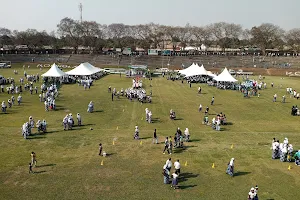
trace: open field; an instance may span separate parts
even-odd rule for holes
[[[197,95],[198,84],[193,84],[192,88],[178,81],[168,81],[164,78],[153,78],[151,89],[149,80],[143,80],[146,91],[153,90],[153,104],[142,104],[122,98],[112,102],[107,90],[109,85],[118,89],[131,87],[131,79],[114,75],[109,75],[99,80],[87,91],[77,85],[63,85],[56,103],[59,110],[45,112],[44,105],[40,103],[37,95],[30,95],[28,91],[23,94],[23,104],[8,110],[8,114],[0,114],[1,123],[0,142],[0,199],[145,199],[246,199],[250,188],[258,183],[260,199],[299,199],[300,168],[291,163],[285,163],[271,159],[271,141],[274,136],[281,141],[287,136],[296,149],[300,149],[300,140],[299,117],[291,117],[290,112],[292,105],[300,105],[300,100],[287,98],[287,103],[272,102],[273,95],[277,93],[279,102],[285,93],[285,87],[291,87],[300,92],[300,80],[296,78],[266,77],[265,81],[269,84],[274,81],[275,87],[260,91],[262,96],[245,99],[242,94],[236,91],[224,91],[201,84],[203,95]],[[180,189],[175,191],[163,183],[162,168],[169,155],[162,155],[164,136],[174,136],[177,126],[183,130],[188,127],[191,134],[191,142],[185,143],[186,149],[176,149],[170,157],[174,160],[179,159],[182,166],[182,177],[179,181]],[[209,121],[217,113],[224,112],[231,125],[223,126],[221,132],[213,131],[210,127],[202,125],[203,113],[197,112],[200,102],[205,109],[213,95],[215,99],[215,105],[210,107]],[[31,136],[27,141],[22,138],[20,128],[31,114],[35,120],[47,119],[49,133]],[[73,113],[74,117],[77,112],[81,113],[84,127],[76,127],[71,131],[64,131],[61,122],[66,113]],[[38,167],[34,168],[35,174],[28,174],[28,165],[31,151],[37,152]],[[236,176],[232,178],[224,173],[231,156],[236,159],[235,166]],[[23,75],[23,69],[19,68],[19,75],[13,75],[13,69],[0,69],[0,74],[6,77],[14,77],[16,81]],[[155,121],[150,125],[143,120],[146,106],[152,111]],[[142,142],[133,140],[134,126],[139,125]],[[110,155],[105,158],[98,156],[98,145],[101,141],[105,150]],[[161,144],[152,144],[152,134],[156,127]],[[90,100],[94,101],[96,113],[86,113],[87,106]],[[179,120],[171,121],[168,115],[171,108],[175,110]],[[26,69],[28,74],[42,73],[35,68]],[[7,100],[11,95],[0,93],[0,101]],[[114,138],[118,139],[113,147],[112,143]],[[212,163],[215,163],[216,169],[211,169]],[[99,165],[103,159],[103,166]],[[234,149],[230,148],[233,143]],[[292,169],[288,170],[290,164]],[[279,88],[280,83],[283,87]]]

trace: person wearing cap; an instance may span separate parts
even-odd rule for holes
[[[236,159],[232,158],[231,158],[230,162],[228,164],[227,171],[226,169],[226,174],[230,175],[232,178],[234,174],[234,160]]]
[[[295,156],[293,156],[295,160],[295,165],[300,166],[300,150],[298,150],[298,152],[293,155]]]
[[[256,194],[255,189],[253,187],[249,190],[251,191],[248,193],[248,200],[255,200]]]

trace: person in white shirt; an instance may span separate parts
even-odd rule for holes
[[[284,144],[288,145],[289,141],[288,143],[288,138],[285,138],[283,144]]]
[[[273,98],[273,102],[276,102],[277,96],[277,94],[274,94]]]
[[[230,162],[228,164],[227,171],[226,169],[226,174],[230,175],[232,178],[234,174],[234,160],[236,159],[232,158],[231,158]]]
[[[202,110],[202,104],[200,104],[199,107],[199,112],[203,111]]]
[[[166,162],[166,167],[169,172],[170,172],[172,167],[172,162],[170,157]]]
[[[148,113],[148,122],[151,123],[152,123],[152,112],[150,110]]]
[[[256,197],[256,193],[254,188],[251,188],[249,193],[248,194],[248,200],[254,200]]]
[[[274,140],[272,144],[272,151],[273,149],[272,154],[272,159],[276,159],[278,157],[279,143],[279,142],[275,140],[275,137]]]
[[[78,126],[81,126],[81,117],[79,113],[77,113],[77,118]]]
[[[177,173],[179,176],[180,172],[180,168],[181,166],[179,160],[178,160],[174,163],[175,173]]]
[[[179,176],[177,172],[175,172],[172,174],[173,178],[171,187],[174,187],[172,188],[177,189],[178,185],[178,176]]]
[[[22,97],[20,93],[19,96],[18,95],[17,99],[18,104],[19,106],[22,100]]]
[[[188,142],[190,138],[190,135],[189,130],[187,127],[184,132],[185,136],[185,141]]]

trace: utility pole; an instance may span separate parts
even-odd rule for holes
[[[83,6],[81,2],[78,7],[79,7],[80,15],[80,21],[82,24],[82,18]]]

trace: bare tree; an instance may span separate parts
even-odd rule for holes
[[[211,35],[211,29],[210,31],[209,27],[199,27],[193,26],[195,27],[192,27],[191,31],[193,39],[196,41],[196,46],[200,47],[203,44],[209,45],[211,37],[212,33]]]
[[[266,51],[266,48],[271,48],[275,45],[277,45],[282,42],[282,39],[285,31],[278,26],[268,23],[264,23],[257,27],[253,27],[250,32],[251,32],[252,38],[253,43],[258,46],[261,50],[263,55],[265,55]]]
[[[82,43],[81,38],[83,35],[83,29],[80,23],[80,22],[74,20],[70,18],[63,18],[57,26],[59,35],[62,37],[66,37],[65,38],[68,44],[74,48],[75,53],[77,53],[78,47],[81,43]]]
[[[235,45],[242,33],[242,29],[241,25],[237,24],[221,22],[217,23],[215,23],[210,25],[209,28],[212,34],[215,38],[217,41],[217,42],[223,50],[224,52],[225,48],[227,48]]]
[[[290,30],[286,33],[285,38],[287,45],[295,52],[293,53],[298,53],[300,50],[300,29],[298,28]]]

